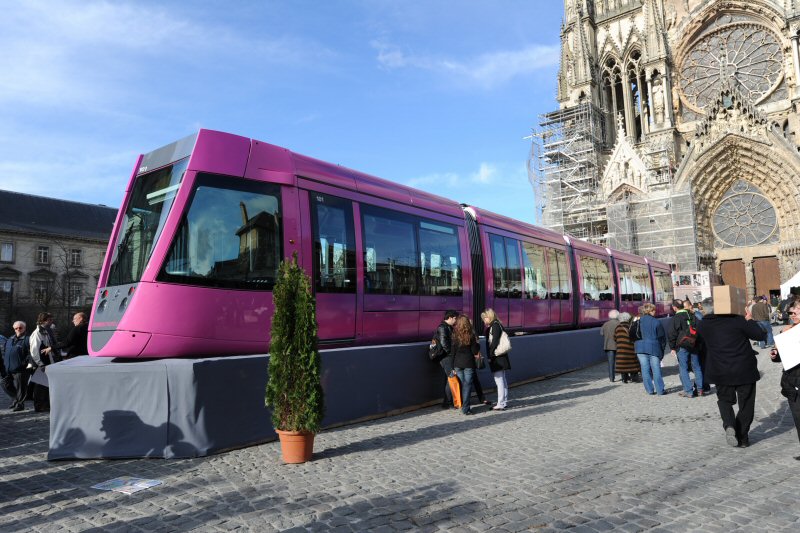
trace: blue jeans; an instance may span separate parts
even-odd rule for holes
[[[660,395],[665,394],[663,380],[660,366],[661,358],[657,356],[641,353],[637,353],[641,368],[642,374],[642,381],[645,389],[648,394],[653,394],[655,387],[655,392]]]
[[[772,326],[769,320],[764,321],[758,321],[759,326],[767,332],[767,336],[766,341],[759,341],[759,347],[764,348],[767,344],[771,345],[774,344],[774,340],[772,330]]]
[[[455,368],[458,377],[461,383],[462,405],[462,413],[466,414],[466,413],[470,412],[470,398],[472,390],[472,385],[475,369],[471,368]]]
[[[679,366],[680,379],[685,393],[690,395],[693,394],[692,380],[689,375],[689,363],[691,360],[691,366],[695,376],[695,385],[698,391],[703,390],[703,375],[699,355],[695,353],[690,353],[686,348],[679,348],[677,355]]]
[[[608,361],[608,366],[609,380],[614,383],[615,379],[615,358],[616,350],[606,350],[605,353],[607,357]]]

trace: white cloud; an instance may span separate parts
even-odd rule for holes
[[[370,43],[378,52],[377,59],[380,67],[389,70],[409,68],[438,72],[447,75],[455,84],[474,86],[488,89],[504,84],[517,77],[530,74],[538,70],[559,65],[559,45],[532,45],[519,50],[493,52],[462,60],[426,56],[406,53],[397,46],[377,40]]]
[[[485,162],[480,164],[479,170],[471,175],[471,180],[476,183],[485,184],[489,184],[493,182],[495,177],[497,174],[497,168],[493,165]]]
[[[17,103],[47,107],[84,107],[91,110],[125,107],[132,97],[158,97],[154,95],[132,94],[131,84],[155,76],[157,70],[171,64],[200,66],[205,71],[223,69],[241,62],[244,57],[258,58],[255,66],[281,64],[295,67],[312,63],[335,55],[309,39],[244,37],[235,28],[215,23],[202,23],[192,19],[193,12],[121,2],[64,0],[58,2],[30,0],[6,6],[0,21],[0,104]],[[158,79],[153,79],[153,92],[157,93]]]

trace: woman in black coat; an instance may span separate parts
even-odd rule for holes
[[[461,383],[462,405],[462,414],[471,415],[470,400],[476,369],[475,357],[480,353],[480,347],[471,322],[467,316],[460,315],[456,320],[453,330],[452,339],[452,350],[454,358],[454,369]]]
[[[481,317],[486,327],[486,334],[487,356],[497,389],[498,401],[492,410],[505,410],[507,406],[508,396],[508,392],[507,371],[511,369],[510,360],[507,352],[498,354],[497,349],[502,337],[504,330],[494,311],[489,308],[482,313]]]

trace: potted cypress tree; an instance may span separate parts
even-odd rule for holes
[[[317,347],[317,326],[314,300],[309,278],[297,263],[297,253],[292,259],[282,261],[273,293],[273,299],[275,308],[271,329],[270,358],[268,368],[268,380],[265,397],[266,405],[272,408],[272,424],[280,438],[284,463],[301,463],[311,459],[314,435],[319,429],[324,412],[324,398],[321,383],[321,360]]]

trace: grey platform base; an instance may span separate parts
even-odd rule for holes
[[[48,459],[158,457],[179,458],[203,456],[223,450],[257,444],[274,438],[269,412],[264,406],[264,393],[267,377],[267,355],[254,355],[202,359],[114,360],[104,358],[80,357],[49,366],[47,372],[50,384],[50,442]]]
[[[267,378],[268,354],[197,359],[123,360],[83,357],[52,365],[47,369],[51,390],[51,422],[49,459],[146,457],[177,458],[203,456],[228,449],[247,446],[275,439],[269,412],[264,406],[264,394]],[[407,410],[443,398],[445,378],[441,368],[427,359],[427,343],[406,344],[322,350],[322,383],[325,394],[326,413],[322,426],[326,427]],[[514,384],[585,367],[605,360],[599,328],[512,337],[510,383]],[[487,368],[476,373],[487,392],[495,388],[491,373]]]

